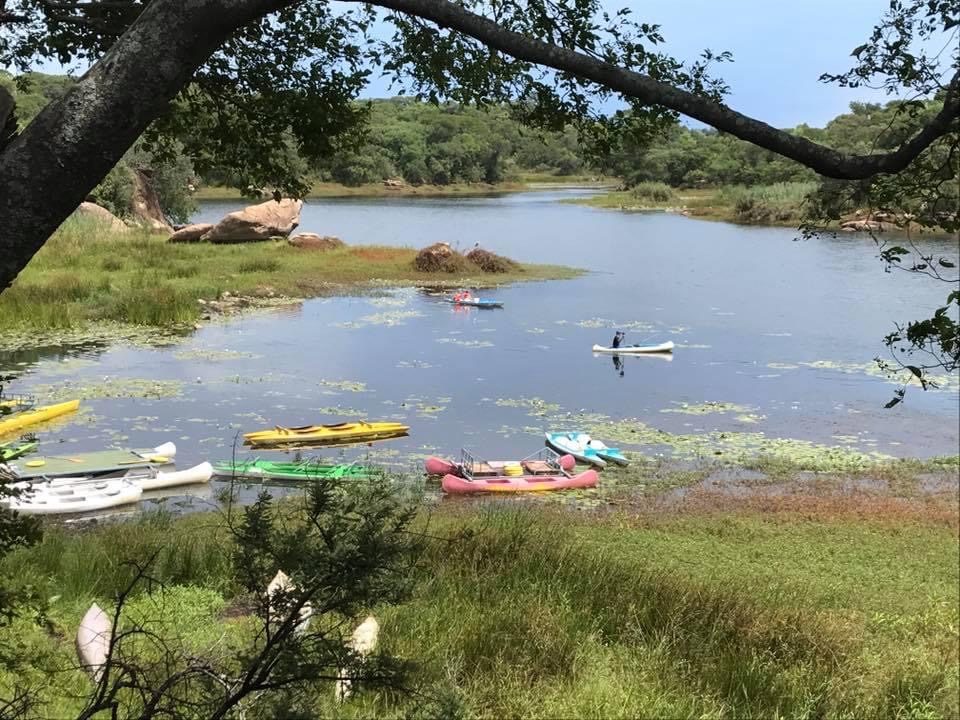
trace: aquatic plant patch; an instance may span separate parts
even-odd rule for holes
[[[575,323],[580,327],[592,329],[600,328],[641,331],[652,331],[656,328],[653,323],[642,321],[624,321],[620,322],[602,318],[592,318]]]
[[[155,380],[113,377],[105,377],[97,380],[68,380],[50,385],[37,385],[30,388],[31,392],[43,398],[44,402],[56,403],[74,399],[89,400],[120,398],[164,399],[182,396],[184,382],[175,380]]]
[[[360,393],[369,391],[366,384],[362,382],[349,380],[343,380],[337,381],[333,380],[321,379],[317,383],[322,386],[336,391]]]
[[[245,359],[258,359],[263,356],[254,353],[243,351],[236,351],[225,349],[201,348],[196,349],[175,351],[172,356],[180,360],[201,360],[211,362],[218,362]]]
[[[892,369],[888,370],[880,367],[876,362],[868,363],[851,363],[827,360],[819,360],[810,362],[800,362],[799,365],[819,370],[828,370],[848,374],[861,374],[880,378],[891,384],[902,385],[914,384],[919,386],[919,380],[910,372],[906,370]],[[960,392],[960,377],[956,374],[941,374],[931,373],[924,376],[930,390],[936,390],[950,392]]]
[[[438,338],[434,342],[445,344],[451,344],[467,348],[475,349],[482,348],[493,347],[495,343],[484,340],[461,340],[457,338]]]
[[[684,402],[674,402],[679,407],[662,409],[659,412],[666,413],[679,413],[697,415],[704,415],[714,413],[718,413],[722,414],[734,412],[739,413],[749,413],[754,409],[750,407],[733,403],[708,401],[698,404],[691,404]]]
[[[543,417],[559,411],[561,407],[559,404],[551,403],[537,397],[528,398],[526,397],[518,398],[500,398],[495,401],[496,405],[502,407],[522,408],[527,410],[529,415],[536,417]]]
[[[391,327],[405,324],[407,320],[418,317],[423,317],[424,313],[414,310],[400,310],[396,311],[389,311],[363,316],[356,321],[352,321],[333,323],[335,327],[355,329],[373,325],[376,326],[386,326]]]

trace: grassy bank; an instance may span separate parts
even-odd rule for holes
[[[317,697],[316,714],[326,717],[411,717],[426,703],[445,717],[860,717],[951,718],[958,713],[958,610],[960,583],[956,486],[942,496],[916,496],[891,486],[883,491],[841,490],[836,493],[809,487],[806,495],[760,506],[740,492],[719,504],[688,500],[624,512],[588,512],[504,502],[445,502],[419,522],[434,538],[416,566],[417,589],[411,602],[378,610],[383,648],[416,663],[410,682],[414,695],[362,693],[338,710],[332,704],[332,688]],[[52,530],[40,546],[11,554],[0,568],[52,598],[49,632],[19,620],[14,629],[34,668],[23,680],[39,682],[51,707],[67,715],[89,684],[77,671],[63,672],[73,654],[72,639],[80,616],[92,600],[107,605],[126,580],[123,557],[144,557],[161,548],[155,574],[169,587],[138,599],[138,613],[153,607],[158,629],[190,639],[194,653],[213,652],[232,620],[223,613],[234,598],[226,561],[229,543],[219,516],[201,515],[179,520],[162,517],[80,533]],[[13,681],[0,675],[0,691]]]
[[[521,265],[507,273],[486,274],[467,261],[463,273],[424,273],[413,270],[414,249],[367,246],[351,246],[327,252],[302,251],[281,242],[265,242],[239,245],[167,244],[164,237],[138,232],[111,235],[95,225],[71,219],[51,238],[10,288],[0,296],[0,328],[8,335],[20,329],[51,330],[81,327],[93,322],[106,321],[159,327],[196,322],[202,309],[197,299],[216,299],[225,291],[237,295],[280,295],[302,298],[349,293],[375,286],[446,285],[486,286],[521,281],[573,277],[578,271],[557,266]]]
[[[306,198],[335,198],[358,197],[370,198],[393,197],[432,197],[481,196],[502,193],[530,191],[539,189],[543,186],[575,186],[594,185],[603,186],[609,182],[594,175],[559,175],[547,173],[523,173],[513,181],[494,183],[453,183],[445,185],[418,185],[404,184],[396,186],[388,186],[381,182],[350,186],[332,182],[317,182],[313,184]],[[194,195],[197,200],[241,200],[253,202],[246,198],[235,188],[216,186],[205,186],[198,189]]]
[[[815,188],[811,183],[782,183],[766,186],[732,186],[715,189],[676,189],[662,183],[642,183],[632,189],[615,191],[592,197],[566,201],[597,208],[633,211],[662,211],[681,212],[691,217],[749,224],[776,225],[795,225],[802,220],[805,196]]]

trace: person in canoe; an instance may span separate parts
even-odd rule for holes
[[[617,331],[613,339],[612,344],[612,349],[617,349],[620,347],[621,343],[626,334],[621,331]]]

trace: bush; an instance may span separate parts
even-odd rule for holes
[[[674,197],[674,192],[672,188],[664,183],[648,181],[639,183],[630,190],[634,198],[656,202],[670,202]]]
[[[723,188],[720,192],[719,197],[722,203],[733,207],[736,220],[747,223],[759,223],[797,221],[802,219],[804,206],[808,197],[817,188],[815,183],[792,182],[747,187],[737,186]]]
[[[132,171],[122,160],[88,196],[91,201],[105,208],[118,217],[122,218],[130,216],[130,209],[133,201],[134,183]]]
[[[274,272],[280,269],[281,263],[273,258],[265,257],[263,258],[252,258],[242,261],[238,267],[238,272],[242,273],[269,272]]]

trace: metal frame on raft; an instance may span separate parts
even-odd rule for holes
[[[515,462],[523,468],[525,475],[531,475],[553,473],[558,473],[570,476],[560,465],[560,454],[549,447],[545,447]],[[503,476],[502,461],[493,461],[500,465],[493,465],[488,461],[477,457],[465,449],[461,448],[459,466],[464,478],[472,480],[477,477]],[[549,470],[542,473],[529,472],[526,464],[535,462],[545,463]],[[485,466],[490,471],[479,471]]]

